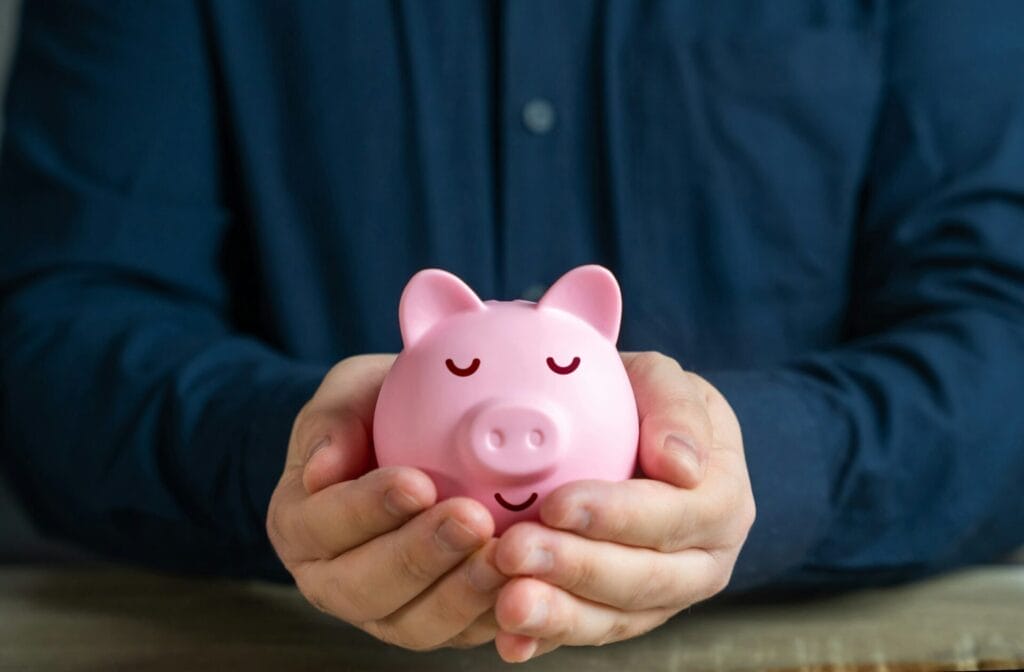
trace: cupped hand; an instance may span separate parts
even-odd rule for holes
[[[485,507],[469,498],[454,498],[439,502],[432,480],[422,471],[406,467],[371,468],[370,441],[374,404],[394,355],[368,355],[347,359],[334,366],[293,424],[285,468],[268,507],[267,532],[275,549],[305,598],[318,608],[387,642],[417,650],[449,646],[472,646],[492,640],[496,632],[493,611],[497,590],[507,579],[494,568],[494,522]]]
[[[497,542],[496,567],[513,578],[500,590],[495,612],[499,630],[495,641],[499,654],[508,662],[524,661],[563,645],[603,644],[633,637],[653,629],[678,612],[723,590],[756,514],[738,421],[725,398],[703,378],[683,370],[675,360],[657,353],[623,353],[623,359],[636,396],[640,422],[639,460],[644,477],[621,482],[579,481],[562,486],[547,497],[540,508],[541,523],[520,523],[508,529]]]

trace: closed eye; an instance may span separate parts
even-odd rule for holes
[[[462,368],[456,365],[452,358],[448,358],[445,363],[448,370],[456,376],[467,377],[476,372],[480,365],[480,358],[474,358],[468,367]]]
[[[555,360],[551,357],[547,357],[546,361],[549,368],[554,372],[561,375],[566,375],[571,373],[577,369],[580,364],[580,357],[575,356],[569,365],[561,366],[555,362]]]

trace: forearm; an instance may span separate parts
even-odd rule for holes
[[[826,353],[811,355],[773,371],[709,372],[705,375],[731,402],[740,420],[759,516],[738,563],[732,590],[783,582],[812,586],[881,582],[907,578],[969,562],[990,559],[1024,543],[1024,531],[1010,521],[1024,517],[1018,486],[1024,467],[1024,421],[1013,406],[1024,392],[1024,336],[1012,320],[982,313],[953,313],[919,328],[904,328]]]
[[[158,295],[124,280],[79,275],[38,280],[4,297],[0,333],[0,386],[6,391],[2,422],[8,463],[39,521],[48,529],[119,557],[163,566],[242,574],[281,575],[264,534],[265,509],[283,463],[291,423],[300,406],[312,395],[326,368],[293,362],[254,339],[232,333],[212,313],[186,301]]]

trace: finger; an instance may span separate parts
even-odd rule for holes
[[[654,352],[623,353],[622,357],[636,397],[640,424],[640,440],[639,453],[640,465],[645,474],[681,487],[694,488],[703,478],[714,437],[712,423],[707,411],[704,392],[673,358]]]
[[[654,479],[632,479],[621,482],[587,480],[565,484],[548,495],[542,503],[540,511],[541,520],[550,527],[572,531],[589,538],[669,552],[690,548],[716,547],[734,541],[729,533],[736,527],[737,534],[743,520],[733,513],[741,508],[740,497],[745,493],[724,475],[717,473],[696,490],[685,490]]]
[[[435,503],[437,495],[433,482],[424,472],[410,467],[388,467],[374,470],[357,479],[332,485],[312,495],[299,497],[281,505],[275,513],[278,530],[289,545],[303,550],[302,560],[331,559],[376,537],[400,527],[414,515]]]
[[[559,643],[549,640],[542,639],[538,640],[538,645],[531,658],[536,658],[557,649],[561,646]]]
[[[670,609],[657,609],[628,612],[588,601],[544,582],[530,578],[515,578],[500,590],[495,610],[496,617],[502,632],[535,638],[557,645],[600,645],[637,636],[664,622],[675,611]],[[495,643],[501,647],[507,640],[499,634]]]
[[[503,660],[509,663],[521,663],[541,654],[539,646],[542,642],[538,638],[506,632],[499,630],[495,638],[496,649]]]
[[[293,573],[300,589],[311,602],[346,621],[360,623],[384,618],[413,599],[478,548],[493,535],[494,523],[488,511],[476,501],[466,498],[453,498],[441,502],[417,516],[398,529],[377,537],[332,560],[310,562],[297,567]]]
[[[470,626],[450,639],[446,645],[460,649],[472,648],[493,641],[498,632],[498,626],[494,615],[493,608],[488,608],[484,613],[480,614]]]
[[[495,602],[497,589],[506,583],[507,577],[496,570],[493,559],[496,541],[492,540],[486,545],[477,551],[465,561],[411,601],[381,621],[378,626],[398,637],[388,640],[406,647],[418,650],[434,648],[465,631],[483,614],[492,610]]]
[[[603,541],[590,540],[572,533],[556,531],[535,523],[514,526],[504,533],[498,543],[496,561],[498,569],[505,574],[513,576],[532,576],[588,600],[624,610],[641,610],[672,607],[678,609],[708,598],[723,589],[730,570],[720,567],[714,556],[701,549],[692,549],[675,553],[666,553]]]
[[[523,662],[543,655],[557,649],[560,645],[551,641],[505,632],[499,630],[495,637],[496,648],[503,660],[512,663]]]

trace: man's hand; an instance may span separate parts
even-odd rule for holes
[[[543,524],[521,522],[507,530],[498,541],[496,560],[499,570],[515,578],[501,589],[495,611],[500,630],[495,643],[505,661],[523,661],[563,645],[601,644],[631,638],[653,629],[681,610],[722,590],[728,583],[739,551],[754,520],[755,508],[737,419],[723,396],[705,380],[682,369],[675,360],[656,353],[622,354],[637,400],[640,422],[639,464],[647,477],[623,482],[577,481],[555,490],[543,501],[540,513]]]
[[[497,590],[507,579],[493,568],[494,522],[485,507],[469,498],[453,498],[435,504],[437,493],[431,479],[420,470],[400,466],[371,470],[370,435],[376,397],[395,356],[376,355],[350,358],[335,366],[294,421],[285,469],[270,502],[266,527],[275,549],[307,600],[322,610],[355,625],[384,641],[413,649],[475,645],[492,640],[496,632],[493,611]]]

